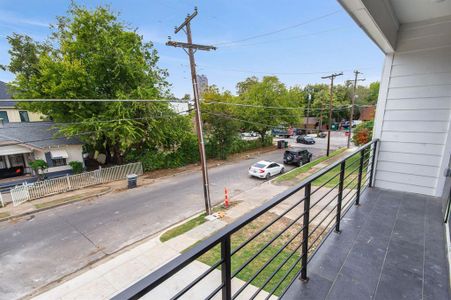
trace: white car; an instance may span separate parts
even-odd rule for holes
[[[260,161],[252,165],[249,169],[249,175],[256,177],[261,178],[269,179],[272,176],[283,173],[284,171],[284,165],[275,162],[267,161]]]

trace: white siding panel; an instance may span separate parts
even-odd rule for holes
[[[392,142],[388,141],[384,141],[384,142],[380,144],[380,151],[387,152],[409,153],[414,154],[422,154],[426,153],[430,155],[441,156],[443,149],[443,145],[436,145],[425,143],[401,143],[397,141]]]
[[[388,181],[379,179],[375,181],[375,186],[378,187],[385,189],[396,190],[406,192],[422,194],[427,195],[433,195],[433,189],[432,189],[428,187],[424,187],[406,184]]]
[[[415,63],[415,59],[411,60],[412,64],[394,65],[392,68],[392,76],[403,76],[415,74],[420,74],[443,73],[451,73],[451,66],[446,63],[446,59],[450,56],[441,56],[443,63],[433,68],[431,67],[427,68],[423,68]],[[451,48],[447,49],[451,52]]]
[[[403,99],[426,98],[449,97],[451,97],[451,85],[444,85],[440,86],[428,86],[412,87],[408,87],[390,88],[388,94],[387,99]]]
[[[378,106],[378,110],[382,110],[384,114],[378,114],[378,122],[382,123],[380,135],[381,140],[376,172],[376,186],[384,188],[430,195],[435,195],[438,187],[445,145],[447,141],[451,110],[451,17],[415,24],[403,25],[399,32],[397,49],[394,55],[390,74],[382,79],[382,83],[388,85],[385,105]]]
[[[413,110],[409,111],[401,110],[392,110],[390,111],[386,111],[384,117],[385,120],[418,121],[449,121],[449,111],[445,110]]]
[[[383,131],[381,136],[382,140],[387,141],[400,142],[407,143],[411,142],[412,143],[416,143],[420,142],[430,144],[440,145],[444,144],[444,141],[447,135],[446,133],[428,133],[410,132],[406,132],[398,131],[400,132]]]
[[[385,121],[383,125],[383,130],[388,131],[392,131],[415,132],[429,132],[442,133],[446,133],[448,128],[448,122],[444,121],[432,122],[406,121]]]
[[[376,176],[376,180],[381,180],[394,182],[407,184],[425,187],[433,188],[436,182],[436,178],[429,177],[425,176],[412,175],[381,171],[377,171]]]
[[[408,99],[404,99],[398,100],[390,99],[387,103],[386,108],[387,110],[408,109],[417,109],[421,110],[424,109],[428,109],[432,107],[435,109],[446,109],[451,110],[451,97],[447,97],[445,98],[430,98]],[[451,90],[451,85],[449,87]]]
[[[407,75],[395,77],[395,76],[391,77],[390,86],[392,88],[402,87],[423,86],[447,85],[451,84],[451,73],[431,73],[429,74],[423,74]]]
[[[441,47],[446,47],[451,45],[451,35],[447,32],[442,33],[444,34],[439,34],[427,36],[420,38],[416,39],[398,40],[397,51],[398,52],[414,51],[430,49]]]
[[[437,167],[414,165],[407,163],[384,162],[379,162],[377,169],[378,173],[380,171],[391,172],[395,173],[408,174],[420,176],[436,177],[440,169]]]
[[[391,162],[406,163],[436,167],[440,165],[441,158],[436,156],[430,156],[422,154],[410,154],[406,153],[386,152],[380,152],[378,157],[380,161]]]

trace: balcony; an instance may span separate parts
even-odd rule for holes
[[[443,221],[440,199],[398,192],[390,192],[372,187],[374,164],[379,142],[374,140],[278,196],[224,228],[120,293],[114,299],[218,299],[342,299],[355,298],[400,299],[449,299],[448,263],[446,259]],[[210,252],[210,260],[205,258]]]

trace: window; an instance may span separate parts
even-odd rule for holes
[[[8,115],[6,111],[0,111],[0,117],[3,121],[3,123],[9,123],[9,120]]]
[[[52,158],[53,165],[54,167],[63,166],[67,165],[66,158],[54,158],[53,160]]]
[[[28,113],[27,111],[19,111],[20,117],[21,122],[29,122],[29,118]]]

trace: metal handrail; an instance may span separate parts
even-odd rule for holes
[[[360,147],[352,153],[305,179],[299,184],[276,196],[261,206],[244,215],[236,221],[219,230],[218,232],[169,262],[137,282],[112,298],[115,299],[138,299],[146,294],[174,275],[179,271],[217,245],[221,244],[221,258],[222,282],[220,286],[216,288],[210,296],[213,296],[222,289],[222,299],[232,299],[231,284],[231,257],[238,251],[262,232],[255,234],[232,252],[231,246],[230,237],[236,232],[251,222],[304,188],[305,196],[302,200],[297,202],[295,206],[304,203],[304,211],[302,215],[304,217],[303,236],[302,246],[300,259],[302,266],[299,272],[301,279],[307,279],[307,266],[309,259],[308,251],[312,248],[307,246],[308,242],[309,230],[305,224],[309,225],[310,197],[312,193],[311,188],[311,183],[340,165],[340,179],[339,184],[338,203],[333,209],[337,208],[335,228],[339,232],[339,227],[342,216],[341,202],[343,198],[343,186],[346,168],[346,161],[359,153],[362,155],[360,161],[357,197],[359,200],[361,183],[363,157],[366,153],[365,149],[370,149],[369,154],[372,154],[371,168],[369,170],[369,160],[366,172],[370,174],[366,181],[371,188],[374,174],[374,164],[377,148],[378,140],[374,140]],[[198,282],[202,277],[202,275],[206,276],[211,272],[206,272],[195,279],[195,283],[192,282],[184,288],[182,294],[188,290]],[[283,214],[284,215],[294,207],[294,205]],[[324,230],[332,223],[330,221]],[[348,206],[344,213],[350,208]],[[358,200],[354,203],[358,204]],[[316,252],[319,247],[316,247]]]

